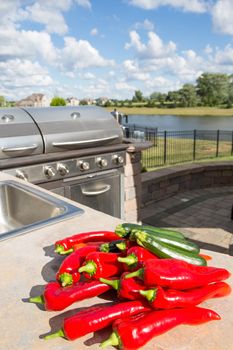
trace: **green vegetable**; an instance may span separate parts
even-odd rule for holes
[[[161,242],[158,241],[158,240],[146,237],[145,238],[145,233],[137,231],[135,235],[137,244],[143,247],[151,252],[161,258],[172,258],[181,260],[196,265],[206,265],[206,260],[197,254],[197,253],[186,251],[183,249]]]
[[[185,239],[184,235],[180,232],[172,230],[160,228],[155,227],[147,225],[141,225],[128,223],[124,223],[116,226],[115,231],[116,234],[122,237],[129,237],[131,234],[131,240],[133,237],[133,231],[136,230],[142,230],[148,232],[153,232],[156,234],[160,234],[160,235],[164,234],[175,238]]]
[[[142,242],[146,240],[148,244],[150,244],[149,243],[153,245],[153,240],[157,241],[158,242],[167,244],[170,246],[178,248],[188,252],[192,252],[197,254],[201,251],[198,245],[187,240],[180,239],[178,238],[174,238],[168,235],[161,235],[155,234],[151,232],[145,231],[133,231],[133,233],[135,237],[135,239],[139,238]]]

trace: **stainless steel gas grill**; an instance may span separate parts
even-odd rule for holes
[[[123,218],[123,194],[124,190],[123,179],[123,167],[125,159],[125,151],[127,147],[122,141],[123,134],[120,126],[111,114],[102,108],[89,106],[76,107],[23,108],[0,109],[0,170],[4,172],[38,185],[73,200],[114,216]]]

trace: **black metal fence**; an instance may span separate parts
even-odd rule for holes
[[[142,151],[142,164],[148,171],[152,168],[158,167],[166,165],[187,162],[191,161],[208,159],[220,157],[228,157],[233,156],[233,131],[213,130],[201,130],[177,131],[160,131],[156,128],[148,128],[135,125],[130,125],[125,127],[124,128],[124,133],[126,138],[131,138],[136,142],[151,141],[152,146],[146,150]]]

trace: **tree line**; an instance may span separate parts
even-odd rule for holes
[[[229,75],[220,73],[204,73],[196,79],[196,84],[184,84],[181,89],[174,91],[170,91],[166,93],[154,92],[148,97],[144,97],[143,94],[140,90],[136,90],[131,100],[120,101],[116,101],[116,106],[125,106],[127,105],[132,107],[136,105],[140,106],[155,107],[168,107],[172,108],[179,107],[195,107],[199,106],[222,107],[229,108],[233,107],[233,75]]]

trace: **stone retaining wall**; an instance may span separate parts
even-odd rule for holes
[[[233,185],[233,164],[232,160],[227,162],[199,163],[177,166],[175,166],[141,174],[142,189],[141,200],[141,207],[145,207],[151,203],[157,201],[167,198],[181,192],[198,189],[212,187],[226,186]]]

